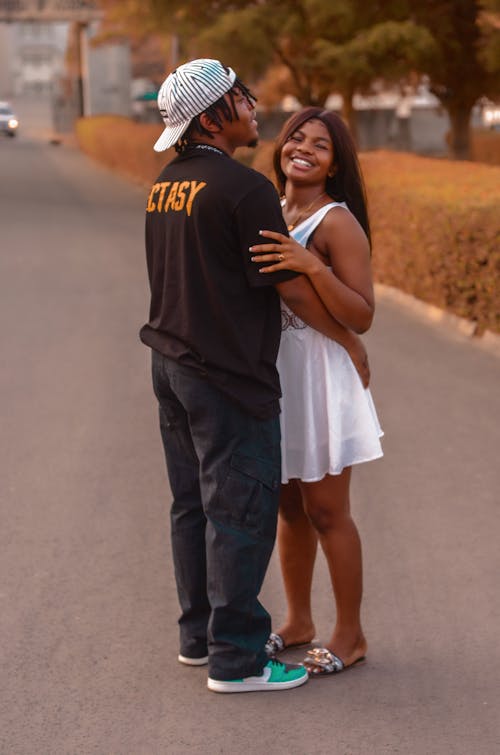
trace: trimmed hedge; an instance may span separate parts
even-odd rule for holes
[[[104,165],[126,176],[146,185],[150,184],[160,172],[162,168],[174,155],[174,149],[159,154],[153,150],[153,145],[162,131],[161,125],[151,124],[139,124],[129,118],[111,115],[103,115],[77,119],[76,125],[76,137],[81,150]]]
[[[482,162],[492,165],[500,165],[500,132],[492,130],[481,130],[477,129],[472,131],[471,139],[472,147],[472,160]]]
[[[473,163],[431,159],[412,155],[380,151],[362,155],[361,161],[366,181],[373,232],[373,263],[375,280],[395,287],[465,318],[476,321],[478,334],[487,328],[500,333],[500,168]]]
[[[500,167],[419,157],[411,154],[385,151],[361,153],[360,158],[366,182],[373,235],[373,266],[375,280],[396,287],[425,301],[476,322],[478,334],[487,329],[500,333]],[[77,137],[82,150],[108,166],[148,185],[154,180],[165,163],[172,159],[174,152],[155,153],[152,147],[162,129],[161,125],[138,124],[125,118],[100,116],[77,121]],[[255,150],[239,150],[235,156],[256,169],[272,177],[272,143],[264,142]]]

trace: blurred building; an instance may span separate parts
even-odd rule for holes
[[[93,45],[92,40],[99,34],[99,24],[91,24],[83,30],[82,49],[85,96],[84,97],[84,115],[113,114],[131,116],[131,63],[130,46],[128,40],[114,41],[105,44]]]
[[[61,133],[72,131],[75,119],[82,115],[89,116],[104,114],[113,114],[127,116],[131,114],[131,99],[130,86],[131,74],[130,51],[127,40],[116,40],[94,44],[99,32],[99,24],[92,22],[88,24],[72,23],[69,30],[64,72],[54,80],[52,103],[54,128]]]
[[[6,98],[31,93],[49,94],[52,90],[52,82],[64,71],[64,59],[67,41],[68,23],[46,23],[26,21],[0,25],[0,95]]]
[[[358,144],[361,150],[384,148],[434,155],[443,155],[447,153],[446,135],[450,127],[448,115],[443,109],[438,99],[430,92],[427,81],[424,77],[419,84],[413,87],[390,86],[382,82],[376,83],[371,92],[353,95],[353,105],[356,119]],[[273,139],[290,113],[301,108],[301,104],[295,96],[287,95],[281,102],[279,107],[266,109],[259,113],[260,134],[262,139]],[[327,99],[324,107],[340,114],[343,107],[343,97],[334,91]],[[473,126],[478,120],[473,117]]]

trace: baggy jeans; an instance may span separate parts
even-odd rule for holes
[[[268,660],[264,650],[271,628],[270,616],[258,599],[275,540],[281,469],[279,417],[261,421],[247,413],[199,373],[152,350],[153,387],[159,403],[160,427],[173,499],[171,510],[171,537],[176,582],[181,611],[180,620],[180,653],[190,657],[209,655],[209,676],[215,679],[228,680],[259,674]]]

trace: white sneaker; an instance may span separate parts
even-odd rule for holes
[[[208,664],[208,656],[201,657],[197,658],[187,657],[179,653],[178,657],[178,661],[183,664],[191,666],[200,666]]]
[[[216,692],[229,693],[234,693],[255,691],[278,690],[288,689],[302,685],[308,680],[308,673],[304,666],[300,665],[285,664],[271,658],[265,666],[261,675],[226,681],[217,680],[209,677],[207,685],[209,689]]]

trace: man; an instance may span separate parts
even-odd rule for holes
[[[146,209],[146,251],[151,294],[150,320],[141,330],[141,340],[152,349],[153,386],[160,406],[160,425],[172,495],[171,532],[176,581],[181,609],[179,662],[189,665],[209,664],[208,688],[219,693],[285,689],[301,685],[307,680],[306,669],[269,660],[264,649],[271,628],[269,615],[258,599],[275,538],[280,480],[279,381],[275,366],[280,334],[279,294],[306,322],[328,334],[332,321],[304,276],[287,271],[262,276],[253,262],[248,248],[259,241],[260,227],[287,233],[276,191],[268,179],[231,158],[236,147],[256,145],[258,136],[253,96],[232,70],[215,60],[201,59],[181,65],[164,81],[157,99],[166,128],[154,146],[158,152],[174,145],[178,156],[166,166],[152,188]]]

